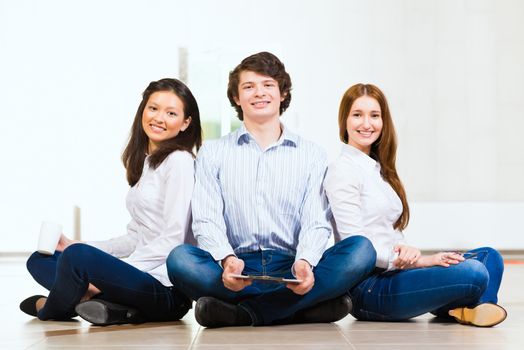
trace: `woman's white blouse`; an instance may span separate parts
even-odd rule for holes
[[[191,154],[185,151],[174,151],[155,169],[149,167],[149,156],[145,161],[142,175],[138,183],[131,187],[128,193],[126,201],[127,207],[132,219],[127,226],[127,234],[119,237],[104,241],[88,242],[87,243],[119,258],[140,270],[149,273],[165,286],[172,286],[167,274],[166,259],[171,250],[182,243],[195,243],[191,228],[191,209],[190,205],[194,184],[194,160]]]
[[[350,236],[357,235],[365,236],[372,242],[377,254],[376,266],[381,268],[394,269],[392,263],[396,256],[393,250],[395,245],[405,243],[403,234],[399,231],[394,229],[393,225],[402,213],[402,202],[391,186],[380,175],[380,164],[366,154],[350,145],[344,144],[340,155],[328,168],[324,182],[324,186],[330,205],[333,216],[333,223],[335,238],[335,243]]]

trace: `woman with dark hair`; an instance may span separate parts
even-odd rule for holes
[[[191,211],[190,204],[194,183],[194,153],[201,145],[202,135],[198,105],[189,88],[177,79],[162,79],[150,83],[144,92],[131,129],[130,138],[122,156],[130,188],[127,198],[127,207],[132,218],[127,227],[127,234],[110,240],[84,243],[69,239],[63,234],[60,239],[55,254],[50,256],[34,252],[27,262],[27,268],[36,281],[50,291],[48,297],[36,295],[26,299],[20,305],[21,310],[42,320],[59,320],[68,319],[77,315],[96,325],[178,320],[184,316],[191,306],[190,300],[171,283],[167,275],[166,258],[172,249],[181,244],[195,242],[191,230]]]
[[[352,315],[359,320],[376,321],[394,321],[405,320],[429,312],[441,317],[454,317],[459,323],[485,327],[496,325],[506,319],[506,311],[496,303],[503,272],[503,260],[497,251],[488,247],[475,249],[465,253],[443,252],[425,256],[417,248],[406,245],[402,231],[409,222],[409,209],[404,188],[396,170],[396,134],[387,101],[381,90],[370,84],[357,84],[347,90],[342,99],[339,111],[339,123],[340,139],[344,144],[340,156],[329,166],[324,183],[325,190],[332,210],[336,241],[355,235],[363,235],[370,239],[377,253],[376,268],[373,274],[349,291],[353,304]]]

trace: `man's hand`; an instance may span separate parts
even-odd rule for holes
[[[222,260],[222,265],[223,269],[222,280],[225,287],[235,292],[237,292],[245,288],[246,286],[251,285],[252,281],[230,277],[235,274],[241,275],[244,268],[244,261],[232,255],[231,255]]]
[[[416,266],[417,260],[420,258],[421,254],[420,250],[414,247],[409,246],[405,245],[398,245],[394,247],[394,251],[399,254],[397,258],[393,263],[394,266],[400,269],[412,268]]]
[[[303,295],[310,291],[313,288],[315,280],[311,265],[306,261],[301,259],[296,261],[294,265],[294,269],[295,275],[298,280],[302,280],[302,282],[298,284],[290,284],[285,285],[295,293],[299,295]]]
[[[71,245],[75,243],[81,243],[81,241],[76,240],[72,240],[67,237],[63,234],[61,234],[61,236],[57,245],[56,250],[56,251],[61,252]]]

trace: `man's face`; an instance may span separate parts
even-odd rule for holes
[[[243,113],[244,119],[255,120],[278,118],[280,114],[280,105],[286,96],[281,96],[278,83],[275,79],[252,71],[242,71],[239,78],[238,95],[235,101],[241,108]]]

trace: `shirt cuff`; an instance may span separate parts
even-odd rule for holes
[[[220,262],[226,257],[231,255],[236,256],[233,250],[230,246],[226,246],[222,247],[217,247],[209,249],[201,248],[202,249],[208,251],[214,259],[215,261]]]
[[[232,254],[230,254],[221,259],[216,261],[221,268],[223,269],[222,261],[229,256],[234,256],[238,258],[234,253]]]
[[[318,253],[310,251],[305,251],[298,253],[295,258],[295,262],[299,260],[304,260],[308,262],[312,267],[316,266],[320,260],[322,256],[322,253]]]
[[[392,248],[392,250],[389,259],[388,263],[387,264],[387,271],[397,270],[397,268],[393,263],[398,257],[398,252],[394,252]],[[377,265],[378,267],[378,264]]]
[[[308,265],[310,265],[312,272],[314,267],[309,263],[310,262],[304,259],[296,259],[291,268],[291,272],[294,277],[297,278],[295,271],[295,265],[298,260],[304,260],[310,264]]]

